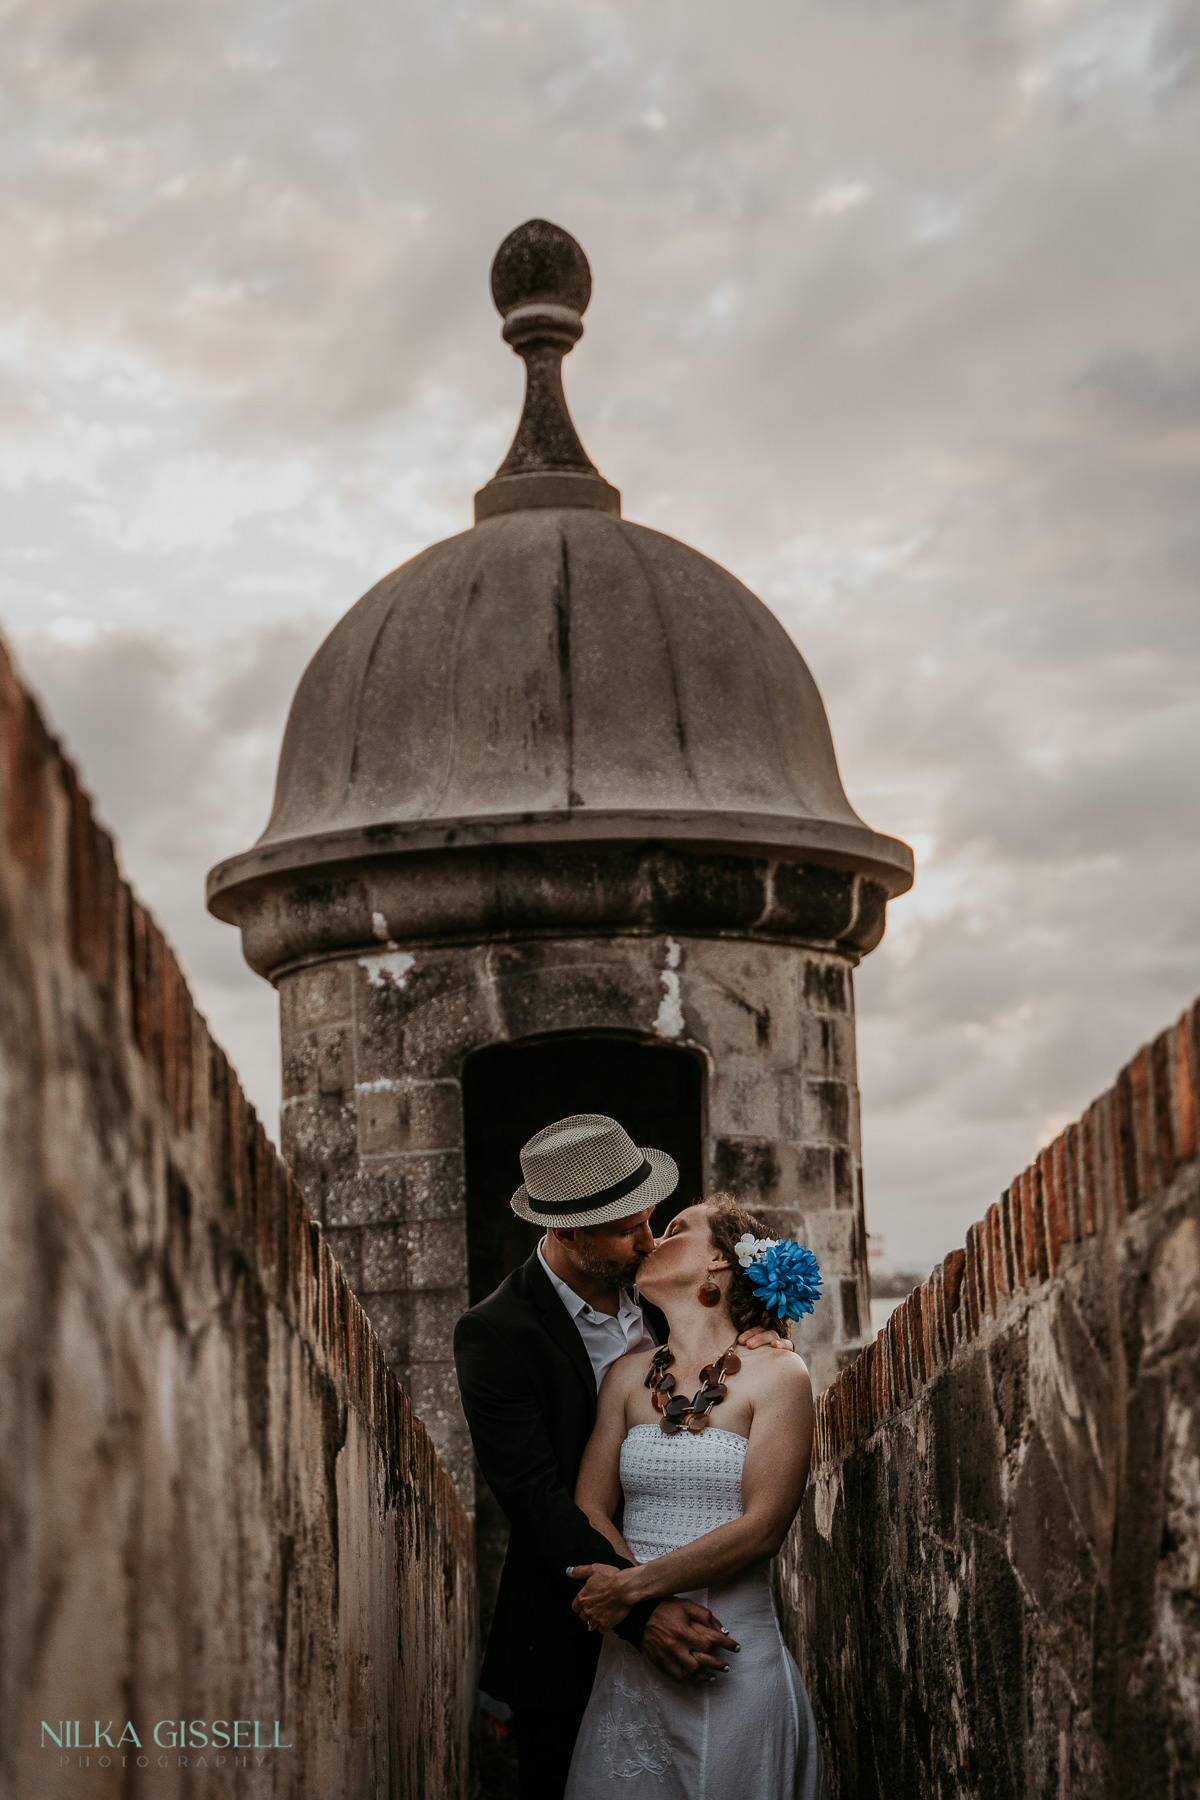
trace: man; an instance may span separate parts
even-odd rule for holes
[[[480,1468],[510,1524],[510,1539],[480,1681],[482,1689],[513,1708],[521,1800],[561,1800],[578,1729],[594,1677],[600,1644],[570,1607],[578,1586],[566,1576],[567,1567],[594,1562],[628,1566],[574,1503],[573,1492],[603,1376],[622,1354],[666,1340],[665,1322],[655,1309],[636,1300],[632,1291],[639,1262],[653,1247],[649,1214],[678,1184],[678,1169],[666,1152],[637,1148],[618,1122],[604,1115],[574,1115],[539,1131],[519,1153],[525,1181],[510,1201],[515,1214],[544,1228],[546,1235],[526,1263],[458,1321],[453,1344],[462,1400]],[[723,1652],[734,1648],[707,1607],[679,1598],[641,1603],[616,1629],[674,1679],[719,1679]],[[779,1342],[774,1332],[745,1333],[740,1341],[752,1345]]]

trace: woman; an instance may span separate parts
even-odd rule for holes
[[[630,1353],[613,1366],[601,1389],[595,1426],[581,1465],[575,1500],[633,1567],[619,1570],[594,1564],[568,1571],[585,1583],[574,1605],[591,1627],[607,1634],[571,1766],[565,1800],[813,1800],[827,1796],[821,1752],[803,1679],[782,1640],[770,1593],[769,1566],[797,1512],[808,1474],[814,1419],[810,1378],[800,1358],[736,1348],[738,1333],[759,1324],[786,1330],[783,1320],[810,1310],[820,1283],[810,1252],[769,1238],[761,1222],[725,1194],[678,1213],[639,1270],[638,1290],[665,1313],[670,1335],[663,1349]],[[710,1606],[739,1646],[723,1672],[702,1684],[672,1682],[612,1631],[637,1600],[682,1594]],[[623,1534],[612,1523],[623,1498]]]

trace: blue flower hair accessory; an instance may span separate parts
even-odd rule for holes
[[[789,1239],[755,1239],[751,1233],[745,1233],[735,1246],[738,1259],[756,1296],[772,1316],[781,1319],[797,1319],[812,1311],[822,1285],[817,1259],[809,1249]]]

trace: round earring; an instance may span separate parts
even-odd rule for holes
[[[710,1308],[719,1305],[721,1298],[721,1290],[710,1275],[697,1291],[697,1299],[703,1305]]]

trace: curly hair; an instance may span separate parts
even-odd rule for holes
[[[744,1331],[759,1328],[775,1330],[781,1337],[790,1337],[790,1324],[771,1315],[756,1294],[738,1260],[735,1245],[744,1234],[749,1233],[759,1240],[773,1235],[765,1223],[728,1192],[718,1192],[704,1199],[712,1244],[728,1259],[731,1271],[728,1293],[728,1304],[733,1322],[739,1335]]]

